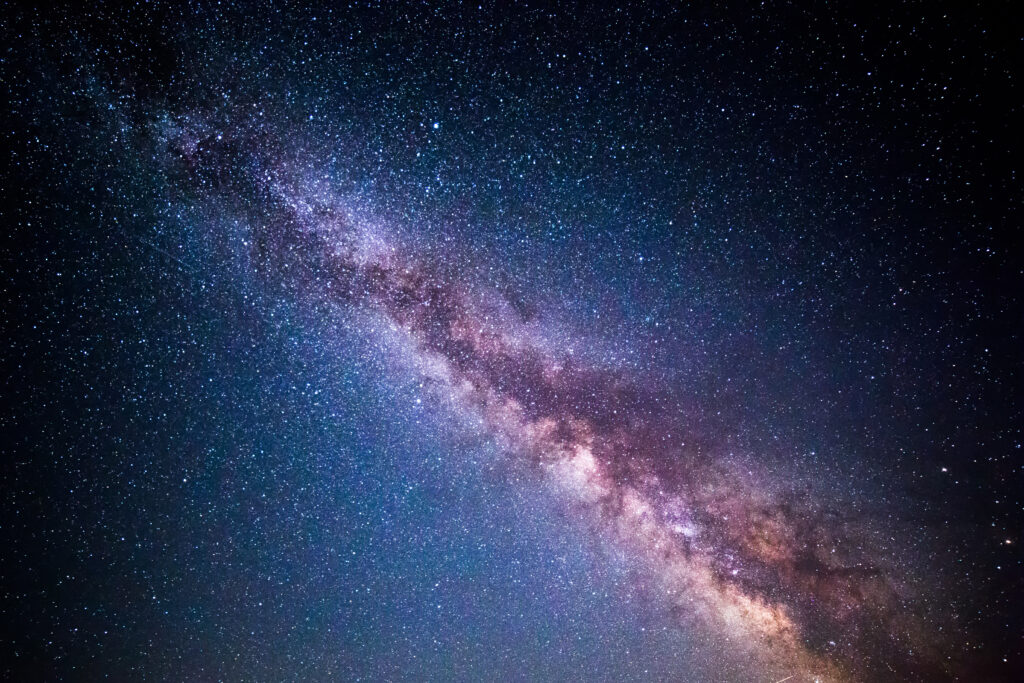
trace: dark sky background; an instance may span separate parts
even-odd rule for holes
[[[341,4],[311,9],[208,2],[151,3],[71,9],[2,8],[3,192],[0,479],[0,670],[8,680],[607,680],[611,681],[1020,680],[1024,677],[1024,486],[1019,138],[1021,35],[1009,4],[895,3],[858,12],[808,4],[572,6],[537,3]],[[585,446],[599,469],[569,494],[561,487],[583,468]]]

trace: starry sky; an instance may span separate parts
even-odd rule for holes
[[[1024,418],[1018,149],[1020,37],[1007,2],[976,8],[912,2],[859,10],[806,3],[725,4],[360,3],[302,7],[203,1],[38,9],[3,6],[3,190],[0,499],[0,672],[8,680],[379,681],[1024,681]]]

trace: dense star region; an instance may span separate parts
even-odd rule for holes
[[[378,229],[368,229],[325,189],[303,182],[286,161],[234,155],[231,150],[255,150],[246,133],[196,123],[194,130],[168,126],[166,147],[182,172],[231,203],[241,199],[248,215],[231,217],[245,231],[229,240],[246,248],[240,259],[253,262],[246,269],[273,277],[292,292],[346,305],[359,305],[380,316],[387,333],[400,335],[427,377],[464,409],[477,416],[510,454],[531,460],[584,515],[596,517],[600,532],[640,556],[653,581],[656,598],[686,618],[692,611],[755,649],[764,666],[841,677],[842,661],[894,657],[892,664],[918,670],[939,666],[938,634],[924,638],[913,612],[899,606],[906,581],[896,572],[884,571],[859,534],[838,513],[829,517],[809,502],[771,494],[775,486],[752,482],[721,452],[701,453],[681,441],[695,431],[671,391],[577,359],[564,340],[546,343],[542,320],[519,311],[495,293],[478,292],[408,258]],[[876,652],[879,627],[891,639],[893,652]],[[910,655],[894,651],[902,639]]]
[[[865,17],[787,6],[699,11],[640,5],[607,10],[521,5],[350,6],[300,10],[179,3],[5,13],[8,166],[4,249],[6,438],[3,509],[3,673],[45,679],[309,680],[1018,681],[1022,660],[1021,265],[1009,235],[1019,200],[1009,124],[1017,105],[1013,39],[995,5],[982,15],[908,6]]]

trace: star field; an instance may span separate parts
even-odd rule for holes
[[[1022,676],[1021,274],[1015,139],[1019,42],[1003,4],[975,11],[908,4],[860,13],[790,4],[694,9],[639,3],[618,8],[472,4],[339,5],[305,9],[205,3],[146,3],[51,10],[4,8],[4,296],[4,378],[0,669],[12,680],[205,680],[1012,681]]]

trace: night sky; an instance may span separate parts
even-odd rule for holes
[[[1024,681],[1024,322],[1019,157],[1021,35],[1010,4],[887,3],[857,11],[816,3],[694,8],[517,3],[350,4],[301,9],[204,1],[40,10],[2,6],[3,165],[0,462],[0,673],[5,680],[336,681]]]

